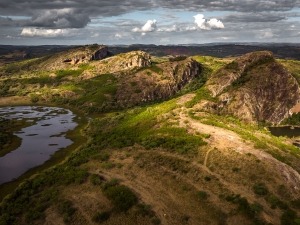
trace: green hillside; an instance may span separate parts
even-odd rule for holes
[[[267,130],[266,125],[287,119],[291,116],[285,112],[274,114],[268,113],[258,116],[257,104],[269,107],[267,101],[288,111],[300,100],[298,94],[299,62],[274,59],[272,53],[258,52],[235,58],[222,59],[204,56],[156,58],[139,51],[109,57],[101,60],[86,62],[63,69],[45,67],[47,58],[9,64],[1,68],[0,83],[0,105],[8,105],[11,99],[18,99],[17,104],[49,104],[74,108],[90,119],[82,131],[88,140],[70,154],[66,160],[25,180],[3,200],[0,206],[0,225],[17,224],[111,224],[168,224],[172,225],[195,224],[229,224],[251,224],[296,225],[300,223],[300,150],[292,144],[294,140],[286,137],[275,137]],[[272,76],[281,86],[275,89],[263,82],[271,82]],[[264,94],[258,94],[258,87],[264,87]],[[244,96],[252,96],[253,102]],[[276,112],[281,110],[271,108]]]

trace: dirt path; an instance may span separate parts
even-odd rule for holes
[[[294,196],[299,196],[300,186],[300,174],[290,166],[276,159],[271,155],[259,149],[255,149],[253,143],[249,142],[250,141],[245,142],[240,136],[232,131],[228,130],[222,128],[204,124],[197,120],[193,119],[188,116],[186,112],[186,108],[182,106],[181,111],[179,114],[179,126],[187,128],[191,132],[198,132],[211,135],[207,141],[209,146],[213,149],[216,148],[220,150],[232,149],[241,154],[252,154],[260,160],[269,163],[277,173],[281,175],[283,180],[289,184],[290,188],[293,192]],[[204,160],[204,165],[206,165],[207,161],[210,151],[206,154],[206,160]]]
[[[205,157],[205,159],[203,164],[206,168],[207,167],[207,163],[209,155],[212,150],[215,150],[213,149],[209,149],[206,154]]]

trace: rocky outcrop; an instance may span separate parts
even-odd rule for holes
[[[267,51],[260,51],[262,52],[257,52],[249,53],[245,55],[238,58],[229,64],[215,72],[208,81],[207,83],[207,87],[212,93],[214,97],[218,95],[235,81],[242,76],[243,72],[244,73],[251,68],[256,66],[256,65],[264,63],[268,61],[274,61],[273,55],[271,52]]]
[[[128,75],[123,76],[121,85],[118,89],[116,94],[116,98],[117,104],[123,107],[128,107],[139,104],[153,101],[157,100],[161,100],[169,98],[175,94],[195,78],[200,75],[202,69],[200,64],[194,60],[190,58],[181,61],[173,62],[167,62],[147,67],[140,71],[134,74]]]
[[[232,114],[246,121],[253,122],[267,122],[277,124],[289,116],[289,110],[298,103],[300,96],[299,86],[296,80],[282,65],[275,61],[270,52],[256,52],[245,55],[239,58],[218,71],[207,83],[207,88],[212,92],[214,96],[218,96],[219,101],[217,104],[219,112],[225,114]]]
[[[63,56],[63,60],[62,58],[63,63],[69,63],[72,65],[73,65],[90,62],[90,61],[95,60],[100,60],[104,58],[108,55],[108,49],[106,46],[98,45],[90,45],[92,46],[87,46],[81,47],[77,49],[73,49],[71,50]]]
[[[151,57],[148,53],[141,51],[132,51],[134,52],[125,53],[114,56],[101,61],[93,63],[94,68],[95,66],[95,71],[98,73],[119,73],[137,68],[139,68],[146,67],[151,65]]]

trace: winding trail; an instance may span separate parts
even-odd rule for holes
[[[211,149],[209,149],[206,154],[205,157],[205,159],[203,164],[206,168],[207,167],[207,163],[210,152],[214,150],[213,148]]]
[[[222,128],[201,123],[200,121],[190,118],[187,114],[187,109],[184,105],[184,101],[189,101],[192,97],[191,95],[183,97],[176,103],[182,106],[179,115],[179,126],[187,129],[190,133],[199,132],[205,134],[209,134],[210,138],[206,140],[211,149],[206,154],[204,162],[204,166],[208,165],[207,164],[208,158],[210,153],[212,149],[224,150],[231,149],[241,154],[252,154],[258,159],[262,161],[267,162],[272,167],[273,171],[275,171],[281,176],[283,181],[287,183],[292,191],[295,197],[300,197],[300,174],[290,166],[278,160],[268,153],[262,150],[255,148],[252,142],[243,140],[238,134],[232,131]]]

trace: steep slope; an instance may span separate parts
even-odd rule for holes
[[[279,63],[275,60],[270,52],[256,52],[242,56],[214,73],[207,83],[207,88],[212,92],[213,96],[218,96],[219,101],[218,106],[219,112],[227,114],[232,114],[247,121],[254,122],[252,121],[268,122],[277,124],[289,116],[290,109],[298,103],[300,99],[299,85],[296,79]]]
[[[152,65],[139,70],[132,74],[120,75],[120,84],[118,89],[116,93],[116,101],[118,105],[127,106],[125,107],[132,106],[137,105],[137,104],[159,100],[167,99],[179,92],[184,86],[191,82],[196,78],[200,76],[202,71],[201,65],[191,58],[187,58],[187,59],[179,61],[170,61]]]

